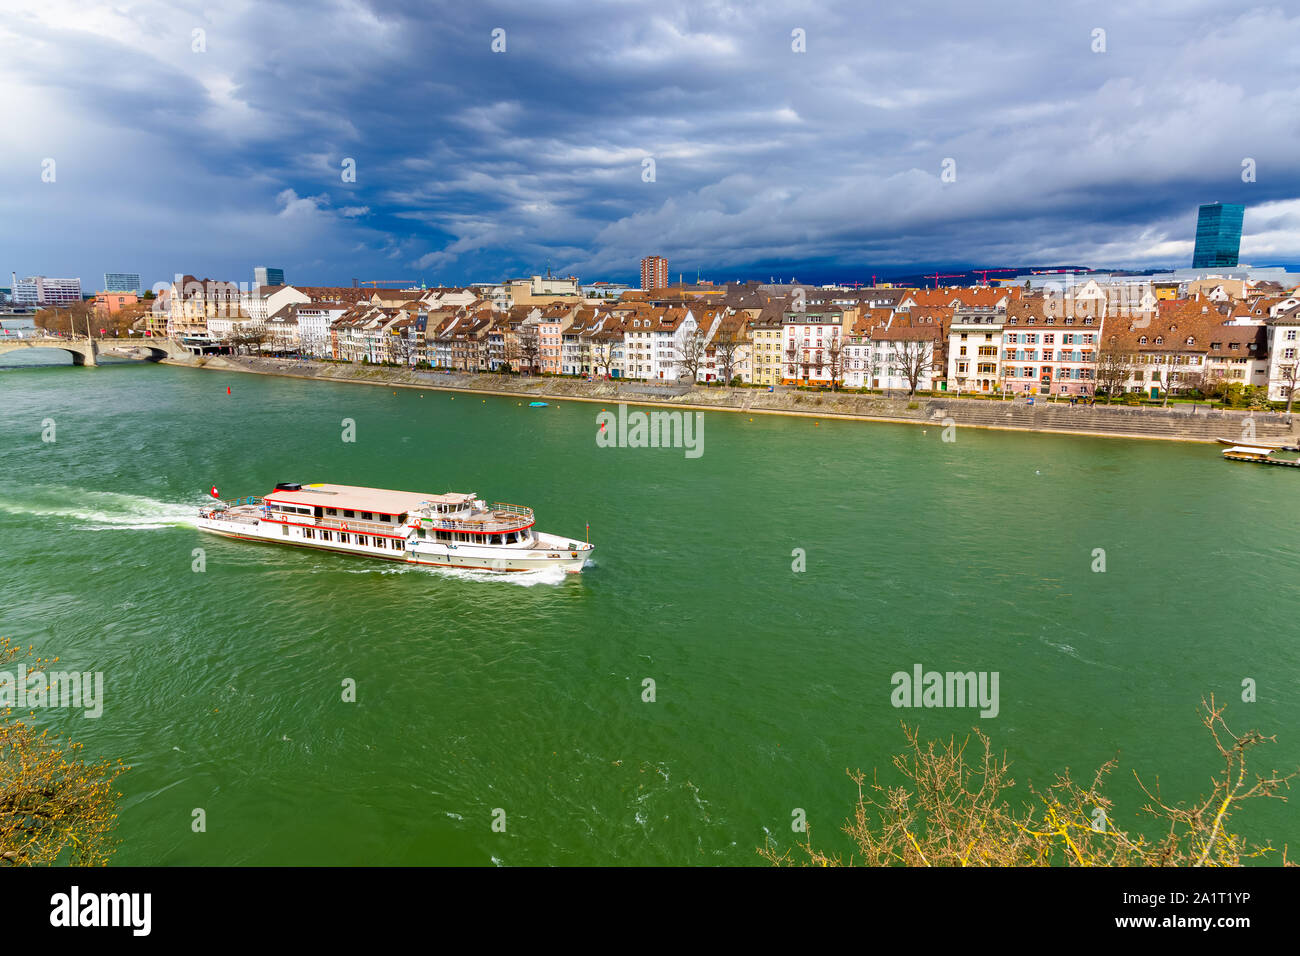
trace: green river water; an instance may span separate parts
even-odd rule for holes
[[[88,756],[124,760],[118,864],[755,864],[765,839],[789,847],[796,808],[806,812],[819,846],[840,850],[855,791],[846,768],[887,769],[904,719],[934,738],[981,727],[1012,760],[1020,795],[1068,765],[1081,778],[1112,755],[1122,761],[1111,788],[1121,827],[1138,824],[1137,768],[1174,800],[1199,795],[1220,763],[1196,713],[1203,694],[1229,701],[1229,726],[1280,735],[1260,756],[1261,770],[1300,765],[1297,549],[1300,479],[1292,470],[1225,463],[1213,446],[962,430],[947,444],[937,428],[705,413],[703,455],[689,460],[680,449],[597,448],[594,405],[572,402],[534,409],[513,399],[306,381],[152,365],[26,367],[4,355],[0,372],[0,632],[105,680],[102,717],[45,709],[35,719],[84,742]],[[262,493],[287,480],[461,492],[534,506],[540,529],[580,537],[589,522],[595,562],[582,574],[507,576],[422,569],[204,536],[191,520],[212,484],[226,497]],[[891,674],[924,669],[999,672],[999,714],[985,720],[973,708],[895,709]],[[1235,829],[1256,840],[1296,844],[1300,823],[1286,803],[1263,802],[1236,817]],[[1258,682],[1258,702],[1240,702],[1245,678]],[[356,442],[342,441],[342,419],[356,421]],[[194,809],[205,810],[207,832],[192,832]],[[357,702],[342,701],[344,679],[356,681]],[[1094,549],[1105,549],[1106,573],[1093,572]],[[193,549],[205,549],[206,571],[193,571]],[[655,681],[654,702],[642,700],[644,679]]]

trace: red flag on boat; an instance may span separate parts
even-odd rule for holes
[[[215,498],[220,498],[217,487],[213,485],[210,489],[210,495]]]

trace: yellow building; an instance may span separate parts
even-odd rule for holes
[[[763,314],[752,322],[749,331],[749,336],[751,343],[751,376],[754,384],[772,386],[782,383],[782,370],[783,329],[779,312],[771,314],[765,309]]]

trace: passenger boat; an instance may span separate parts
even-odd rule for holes
[[[334,484],[305,484],[280,482],[270,494],[223,501],[200,509],[198,528],[229,538],[280,543],[420,565],[506,572],[534,571],[557,567],[571,573],[581,572],[595,548],[588,542],[536,531],[532,508],[504,503],[488,504],[471,493],[427,494]]]

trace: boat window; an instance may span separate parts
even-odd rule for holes
[[[343,510],[343,516],[347,518],[351,518],[355,517],[355,512],[352,510]]]
[[[325,508],[325,515],[337,515],[337,510],[334,508]]]
[[[373,520],[373,514],[370,512],[361,512],[360,517],[364,520]]]

